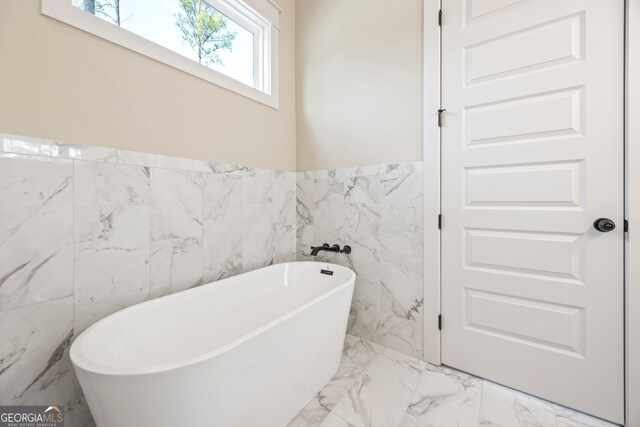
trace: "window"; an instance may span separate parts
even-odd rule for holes
[[[277,72],[278,22],[280,9],[270,0],[43,0],[42,13],[140,53],[278,109]]]

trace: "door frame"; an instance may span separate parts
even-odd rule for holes
[[[630,225],[625,241],[625,264],[626,268],[625,283],[625,372],[626,388],[625,393],[626,423],[627,427],[640,427],[640,405],[631,405],[631,402],[640,402],[640,243],[638,229],[640,222],[640,63],[640,0],[626,0],[625,63],[625,155],[626,159],[625,170],[625,213]]]
[[[627,427],[640,427],[640,405],[631,405],[630,402],[640,402],[640,239],[634,236],[634,227],[640,227],[640,0],[625,0],[625,138],[625,216],[631,225],[625,237],[625,380],[625,418]],[[441,235],[439,227],[439,216],[441,212],[441,138],[437,111],[441,106],[441,72],[442,48],[439,15],[442,0],[423,0],[423,49],[423,145],[424,179],[424,324],[424,360],[435,365],[441,364],[441,333],[439,327],[439,317],[441,313]]]
[[[441,173],[440,130],[437,111],[440,107],[441,97],[441,37],[439,21],[440,0],[424,0],[423,43],[424,50],[423,61],[424,82],[423,87],[423,121],[424,205],[424,239],[423,243],[424,271],[424,360],[435,365],[441,365],[441,334],[439,328],[440,303],[441,291],[440,268],[441,264],[439,218],[441,211],[440,179]]]

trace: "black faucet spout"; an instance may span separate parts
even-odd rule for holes
[[[328,246],[330,245],[326,243],[321,246],[313,247],[311,249],[311,256],[317,256],[320,251],[335,252],[340,252],[340,246],[336,244],[332,245],[334,246]]]

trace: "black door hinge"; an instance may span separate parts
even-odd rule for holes
[[[442,330],[442,315],[438,315],[438,330]]]
[[[629,230],[629,222],[626,218],[624,221],[624,231],[626,234]]]
[[[442,227],[442,216],[440,213],[438,216],[438,229],[441,229]]]
[[[442,125],[442,113],[446,111],[446,109],[438,109],[438,127],[441,127]]]
[[[441,26],[442,26],[442,10],[440,9],[438,13],[438,25]]]

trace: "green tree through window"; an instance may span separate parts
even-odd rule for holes
[[[121,14],[120,0],[83,0],[81,5],[82,9],[92,14],[102,16],[107,18],[120,27],[128,18],[122,19]]]
[[[227,18],[215,9],[205,0],[179,0],[179,5],[182,13],[176,14],[176,24],[182,33],[183,40],[196,52],[200,64],[207,65],[214,63],[223,65],[223,62],[218,52],[219,50],[227,50],[231,51],[233,42],[236,36],[236,32],[227,30]]]

